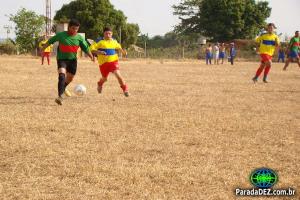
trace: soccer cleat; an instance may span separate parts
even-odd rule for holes
[[[62,105],[63,100],[62,97],[59,97],[55,99],[55,101],[58,105]]]
[[[258,81],[256,77],[253,77],[252,79],[255,84],[257,81]]]
[[[67,89],[66,88],[64,92],[65,96],[70,97],[72,96],[71,92]]]
[[[122,88],[123,92],[126,97],[129,97],[128,86],[126,85],[121,85],[123,86],[119,86]]]
[[[125,97],[129,97],[129,92],[128,91],[124,91],[124,93]]]
[[[265,79],[263,79],[264,84],[265,83],[267,83],[269,82]]]
[[[102,92],[102,85],[101,87],[98,83],[97,90],[100,95]]]

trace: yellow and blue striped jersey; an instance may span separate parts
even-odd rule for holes
[[[273,34],[266,33],[256,38],[256,42],[260,45],[259,50],[260,54],[266,54],[272,56],[273,56],[276,46],[280,44],[280,40],[278,36],[277,35],[273,33]]]
[[[121,49],[121,45],[115,40],[113,39],[109,40],[101,39],[100,40],[95,42],[95,43],[90,46],[90,50],[93,51],[98,50],[106,52],[106,55],[98,55],[98,61],[99,65],[101,65],[108,62],[113,62],[118,61],[118,54],[116,50],[119,49]]]

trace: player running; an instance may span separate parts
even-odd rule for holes
[[[39,43],[39,47],[41,50],[41,52],[40,52],[42,60],[41,61],[41,65],[45,64],[44,63],[44,59],[46,56],[47,60],[48,65],[50,65],[50,57],[51,51],[53,47],[53,45],[48,46],[48,47],[43,50],[42,51],[43,45],[45,45],[48,41],[46,34],[44,37],[43,35],[43,40]]]
[[[267,26],[267,32],[259,36],[256,40],[257,46],[257,50],[260,55],[261,59],[261,63],[259,68],[257,69],[256,74],[252,79],[255,84],[257,82],[259,77],[263,70],[264,70],[264,74],[263,81],[264,83],[268,83],[267,81],[267,77],[271,67],[272,61],[272,57],[274,53],[276,47],[279,47],[280,43],[279,37],[274,33],[274,29],[276,29],[275,25],[273,23],[269,23]]]
[[[295,35],[290,41],[288,48],[289,52],[288,53],[288,58],[283,69],[284,70],[286,70],[289,65],[289,63],[293,61],[295,58],[297,62],[299,67],[300,67],[299,52],[300,44],[299,31],[297,31],[296,30]]]
[[[71,19],[68,25],[68,31],[59,32],[56,35],[49,39],[47,43],[43,47],[43,49],[47,48],[50,45],[56,42],[59,42],[57,53],[58,80],[58,98],[55,99],[55,101],[58,105],[62,105],[63,100],[62,95],[64,92],[66,96],[71,96],[71,94],[66,88],[68,84],[72,81],[76,73],[77,69],[77,51],[79,47],[90,57],[93,62],[94,58],[89,49],[89,47],[85,40],[82,36],[78,34],[78,32],[80,25],[79,21],[75,19]]]
[[[101,78],[97,84],[97,90],[99,94],[102,92],[103,85],[107,80],[109,73],[113,73],[117,79],[124,94],[127,98],[129,96],[128,87],[125,83],[125,82],[121,74],[119,69],[118,56],[117,52],[121,52],[125,57],[127,53],[116,40],[112,38],[113,34],[112,29],[108,27],[105,27],[103,33],[104,37],[99,39],[93,44],[90,47],[91,52],[95,55],[97,55],[98,59],[99,66],[102,77]]]

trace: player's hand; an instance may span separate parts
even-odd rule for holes
[[[127,52],[126,50],[123,50],[122,53],[124,57],[126,57],[128,53]]]
[[[95,62],[95,56],[92,56],[91,59],[92,62]]]
[[[97,51],[99,56],[99,54],[103,55],[106,55],[106,52],[104,51],[98,51],[100,50]]]

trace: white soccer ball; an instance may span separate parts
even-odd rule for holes
[[[86,87],[82,84],[78,84],[80,85],[76,85],[74,89],[74,93],[79,96],[82,96],[86,94]]]

